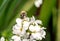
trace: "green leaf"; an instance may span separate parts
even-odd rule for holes
[[[40,20],[41,19],[43,21],[43,25],[46,26],[48,26],[49,21],[52,14],[52,12],[51,14],[52,10],[54,7],[56,3],[56,0],[51,0],[47,1],[49,0],[44,0],[44,2],[41,8],[40,15],[38,16]]]

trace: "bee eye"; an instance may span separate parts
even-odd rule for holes
[[[20,18],[22,18],[22,19],[27,16],[27,15],[26,11],[21,11]]]

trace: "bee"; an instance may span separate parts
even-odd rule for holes
[[[23,19],[27,16],[27,12],[25,11],[21,11],[20,18]]]

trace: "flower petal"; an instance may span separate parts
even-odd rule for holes
[[[42,24],[42,22],[43,21],[39,20],[34,21],[38,24]]]
[[[32,15],[31,22],[34,22],[35,21],[35,17],[33,16]]]
[[[23,29],[27,30],[29,26],[30,23],[28,21],[24,21],[23,24]]]
[[[24,39],[21,41],[29,41],[29,39]]]
[[[15,41],[21,41],[21,38],[19,36],[16,35],[12,36],[11,40],[12,39]]]
[[[18,18],[17,17],[16,22],[19,26],[21,26],[22,20],[23,19]]]

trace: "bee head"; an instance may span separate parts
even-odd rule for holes
[[[26,11],[21,11],[21,12],[20,16],[23,20],[27,15]]]

